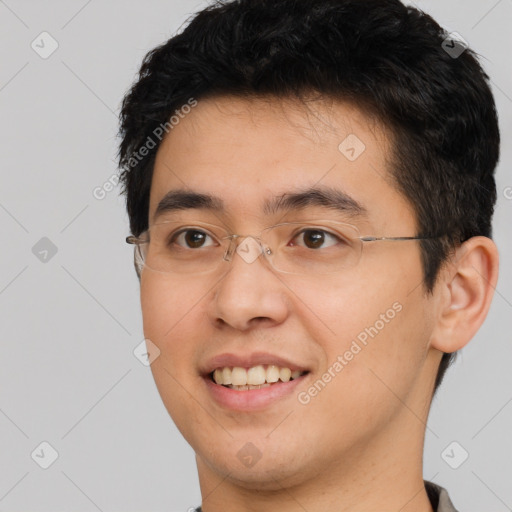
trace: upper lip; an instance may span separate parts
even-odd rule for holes
[[[291,370],[310,371],[305,366],[278,355],[265,352],[254,352],[250,353],[239,354],[231,353],[223,353],[210,358],[204,365],[201,372],[205,375],[209,374],[218,368],[229,367],[239,367],[248,368],[260,365],[275,365],[279,367],[285,367]]]

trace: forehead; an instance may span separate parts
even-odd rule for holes
[[[285,197],[310,190],[334,191],[332,196],[344,197],[358,206],[370,224],[387,212],[387,220],[408,218],[413,224],[413,210],[393,185],[389,169],[390,139],[385,130],[353,106],[337,102],[250,98],[221,97],[202,100],[170,130],[160,145],[156,158],[151,189],[149,217],[150,224],[168,192],[185,191],[219,198],[223,214],[241,219],[263,219],[276,213],[274,206]],[[321,206],[321,198],[312,205]]]

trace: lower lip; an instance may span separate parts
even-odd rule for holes
[[[242,411],[252,411],[264,409],[275,402],[290,396],[296,388],[309,374],[307,374],[287,382],[276,383],[264,388],[239,391],[217,384],[211,380],[209,376],[204,377],[207,388],[212,397],[217,403],[225,408]]]

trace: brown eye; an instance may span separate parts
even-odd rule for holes
[[[170,242],[177,242],[178,245],[183,246],[187,248],[197,248],[206,247],[205,242],[209,237],[211,240],[211,236],[202,231],[193,229],[188,229],[175,234],[172,238]]]
[[[329,245],[335,245],[338,242],[342,241],[338,237],[323,230],[315,229],[305,229],[299,233],[295,236],[294,240],[302,236],[303,244],[304,246],[310,249],[316,249],[330,247],[328,246],[321,247],[330,237],[334,242]]]
[[[325,236],[324,232],[318,231],[308,230],[303,233],[303,238],[305,245],[309,248],[317,248],[321,246],[324,242]]]

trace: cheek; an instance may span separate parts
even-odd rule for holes
[[[190,397],[189,390],[196,389],[200,377],[194,372],[192,362],[196,357],[194,340],[200,327],[201,318],[205,318],[202,312],[201,293],[190,286],[186,287],[176,285],[176,278],[170,279],[160,275],[148,273],[141,281],[141,303],[145,338],[150,339],[161,351],[150,367],[160,396],[169,414],[186,440],[190,438],[190,425],[201,421],[201,409]],[[203,285],[202,295],[205,289]]]
[[[177,292],[176,288],[167,285],[165,278],[160,279],[154,274],[148,272],[142,274],[141,283],[141,303],[144,331],[144,335],[148,338],[153,338],[161,340],[165,332],[172,324],[173,319],[176,314],[176,296]]]
[[[144,336],[152,341],[160,350],[160,355],[151,366],[157,385],[162,377],[171,379],[175,377],[184,383],[193,378],[190,370],[191,362],[195,360],[194,341],[200,324],[205,318],[202,308],[204,304],[200,301],[205,289],[201,287],[202,292],[192,286],[183,287],[176,283],[176,278],[170,279],[165,276],[150,273],[141,280],[141,302]],[[166,370],[170,375],[165,376]]]
[[[349,447],[361,448],[402,413],[409,394],[419,379],[423,357],[422,341],[417,329],[421,317],[416,316],[412,309],[404,307],[401,311],[389,309],[388,323],[383,326],[380,314],[386,314],[387,308],[366,304],[366,308],[356,316],[356,308],[352,309],[343,324],[339,320],[336,341],[323,339],[326,356],[326,366],[319,369],[316,382],[310,382],[308,388],[302,389],[301,404],[310,399],[301,412],[302,428],[312,432],[319,429],[321,438],[330,440],[325,445],[326,457],[330,456],[329,450],[337,446],[341,453]],[[319,421],[326,417],[329,421]]]
[[[176,278],[149,272],[141,278],[141,305],[144,329],[144,334],[149,338],[153,337],[166,343],[173,338],[173,334],[183,328],[186,323],[190,322],[189,318],[201,312],[201,299],[207,289],[204,284],[194,286],[190,281],[185,287]]]
[[[427,312],[429,307],[428,301],[423,295],[422,286],[414,286],[421,281],[421,269],[413,268],[407,273],[402,270],[399,277],[389,264],[387,273],[377,272],[370,278],[362,275],[354,276],[331,291],[322,294],[319,311],[322,322],[316,323],[323,335],[316,338],[326,353],[326,367],[319,370],[337,375],[326,387],[329,391],[319,393],[318,406],[340,411],[341,417],[347,409],[360,416],[359,421],[372,423],[393,411],[393,403],[398,407],[401,403],[395,396],[406,397],[418,378],[428,351],[428,344],[432,323]],[[409,268],[398,265],[398,269]]]

